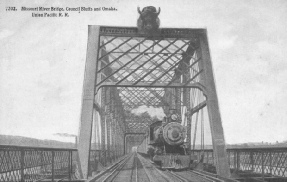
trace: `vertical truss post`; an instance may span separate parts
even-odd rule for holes
[[[121,131],[121,135],[120,133],[121,136],[120,141],[121,144],[120,149],[120,154],[121,156],[124,155],[124,144],[123,146],[124,140],[123,134]]]
[[[112,130],[112,138],[113,154],[113,159],[115,162],[116,158],[116,150],[117,130],[116,122],[115,117],[116,119],[115,98],[115,88],[112,88],[111,91],[111,97],[110,95],[111,99],[111,107],[110,105],[111,109],[110,108],[111,112],[111,118],[112,124],[111,122]]]
[[[190,90],[188,89],[185,94],[186,95],[184,100],[186,103],[187,110],[188,112],[186,117],[188,118],[186,118],[187,122],[187,140],[188,146],[187,146],[190,151],[191,149],[191,115],[189,114],[190,108],[191,110],[190,103]]]
[[[115,126],[115,122],[113,118],[112,118],[111,122],[112,130],[112,160],[114,163],[115,159],[115,147],[116,149],[115,143],[116,135]]]
[[[119,156],[118,152],[119,154],[119,146],[118,143],[119,145],[119,140],[118,136],[119,134],[118,123],[116,119],[115,120],[115,147],[116,159],[118,159],[118,154]],[[117,118],[116,116],[115,118]]]
[[[175,95],[175,99],[176,111],[179,116],[180,115],[181,118],[181,88],[176,88],[175,93],[176,97]]]
[[[119,114],[117,118],[118,128],[118,136],[121,136],[119,137],[118,138],[118,144],[119,148],[118,146],[118,152],[119,156],[123,154],[121,154],[122,150],[122,145],[123,141],[122,140],[122,136],[120,124],[119,121],[120,123],[120,119]]]
[[[96,138],[100,138],[99,133],[100,133],[99,124],[98,126],[99,119],[97,115],[98,110],[97,112],[96,108],[94,108],[93,122],[94,142],[92,148],[94,148],[96,153],[95,152],[94,161],[95,159],[94,167],[95,165],[94,171],[97,171],[98,167],[98,163],[100,162],[100,157],[96,151],[100,149],[99,146],[98,139]],[[95,102],[99,103],[96,101],[95,101]]]
[[[87,179],[88,177],[88,166],[90,154],[91,140],[92,129],[93,117],[93,110],[95,91],[95,86],[97,65],[96,62],[98,55],[98,50],[99,34],[100,26],[88,26],[88,40],[86,60],[85,73],[83,89],[82,102],[81,116],[79,133],[78,135],[79,139],[78,148],[78,157],[80,177]]]
[[[177,97],[176,92],[176,88],[171,88],[171,94],[172,92],[171,97],[171,107],[172,109],[176,109],[176,95]]]
[[[113,101],[112,92],[113,92],[113,88],[110,88],[109,91],[109,105],[108,107],[109,111],[109,115],[110,131],[110,162],[113,162],[113,142],[114,144],[113,139],[114,134],[113,127],[113,116],[112,114],[113,110],[112,106],[113,102],[112,99]]]
[[[110,106],[108,105],[109,106],[105,106],[106,110],[106,116],[107,132],[107,157],[109,162],[111,162],[110,159],[110,139],[111,131],[110,133],[111,126],[111,122],[110,118],[111,120],[110,113]],[[111,88],[107,88],[106,93],[106,103],[110,103],[109,104],[111,103],[110,96],[110,92]]]
[[[101,146],[102,158],[102,162],[105,167],[106,165],[106,139],[105,141],[106,137],[106,113],[103,113],[101,116]],[[102,108],[105,108],[105,101],[106,97],[105,96],[106,88],[100,88],[102,89],[101,96],[101,104]]]
[[[186,112],[187,129],[187,147],[190,152],[191,149],[191,116],[189,112],[191,110],[190,95],[190,89],[192,88],[183,88],[183,104],[186,108],[187,114]],[[190,69],[187,69],[183,66],[184,69],[182,82],[185,83],[187,82],[187,78],[190,78]],[[190,60],[188,58],[187,65],[189,65],[190,64]]]
[[[123,148],[123,139],[121,135],[120,140],[119,153],[120,156],[124,155]]]
[[[111,154],[110,156],[111,149],[110,144],[111,146],[110,139],[111,131],[110,133],[111,126],[110,119],[108,116],[106,120],[107,128],[107,158],[108,162],[111,162],[110,158],[111,160]]]
[[[117,136],[116,129],[116,123],[114,117],[115,119],[115,105],[114,88],[113,88],[110,93],[111,95],[110,94],[111,100],[111,120],[112,124],[111,122],[112,132],[112,145],[113,157],[113,161],[115,161],[116,149],[116,134]]]
[[[214,153],[216,163],[217,174],[223,177],[230,178],[230,170],[228,165],[226,148],[223,130],[219,108],[216,90],[214,77],[213,75],[213,71],[210,54],[208,44],[207,36],[207,32],[205,29],[204,33],[200,37],[200,49],[202,61],[200,61],[201,65],[200,66],[204,69],[203,73],[201,77],[203,83],[206,88],[207,98],[207,106],[210,123]]]
[[[103,116],[101,120],[101,125],[102,123],[101,128],[101,148],[102,158],[102,162],[103,166],[106,166],[106,123],[105,116]]]
[[[126,140],[127,136],[125,134],[124,136],[124,147],[123,145],[124,154],[126,154]]]
[[[118,113],[116,113],[116,119],[115,117],[116,121],[116,131],[117,129],[116,134],[117,136],[116,141],[117,139],[116,143],[117,147],[116,145],[117,157],[117,159],[120,155],[120,142],[121,144],[120,139],[120,131],[119,120]]]

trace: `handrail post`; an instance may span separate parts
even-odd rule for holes
[[[240,152],[238,150],[237,155],[237,170],[240,170]]]
[[[234,170],[237,170],[237,166],[236,162],[237,154],[235,150],[234,149],[233,156]]]
[[[237,169],[240,170],[240,165],[241,167],[240,162],[241,164],[240,157],[241,159],[240,154],[241,154],[238,150],[237,155]]]
[[[254,154],[251,150],[250,155],[251,169],[253,172],[254,170]]]
[[[262,174],[262,178],[264,182],[264,152],[262,149],[261,154],[261,162]]]
[[[72,151],[69,151],[69,155],[68,166],[68,173],[69,181],[71,181],[72,167]]]
[[[25,154],[25,150],[23,149],[21,149],[21,157],[20,161],[21,165],[21,182],[24,182],[25,181],[24,172],[24,164],[25,166],[24,162]]]
[[[55,153],[54,152],[56,151],[52,151],[52,182],[54,182],[54,157]]]
[[[269,156],[270,162],[269,160],[270,168],[270,173],[272,176],[272,152],[269,152]]]

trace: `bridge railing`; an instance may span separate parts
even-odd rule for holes
[[[260,174],[264,175],[265,174],[283,177],[287,177],[287,147],[260,147],[256,148],[237,148],[227,149],[228,158],[229,164],[231,169],[238,171],[246,171]],[[208,149],[206,150],[198,150],[194,151],[200,156],[203,152],[204,154],[203,163],[208,164],[215,165],[213,154],[213,149]]]
[[[123,150],[122,151],[119,150],[112,146],[105,145],[105,148],[109,148],[111,150],[105,150],[101,149],[102,145],[99,145],[90,150],[89,172],[89,176],[93,175],[93,173],[97,173],[101,171],[101,170],[105,170],[105,168],[111,165],[115,162],[122,156],[124,155],[123,152]],[[123,147],[122,145],[118,145],[118,148],[122,148],[123,149]]]
[[[77,149],[54,148],[34,147],[17,146],[7,145],[0,145],[0,182],[15,181],[19,181],[23,182],[30,181],[40,181],[45,179],[49,179],[53,181],[57,179],[66,179],[68,180],[75,179],[77,174],[77,163],[76,159],[77,155]]]

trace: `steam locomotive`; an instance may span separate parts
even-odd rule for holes
[[[149,147],[147,152],[151,157],[153,162],[161,168],[166,169],[181,169],[190,168],[195,161],[197,160],[197,156],[189,154],[189,152],[184,144],[184,141],[186,137],[186,127],[182,125],[179,120],[179,116],[175,113],[171,113],[168,117],[166,117],[161,121],[156,121],[149,126],[148,136],[149,134]]]

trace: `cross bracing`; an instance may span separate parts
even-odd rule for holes
[[[139,83],[147,83],[151,86],[157,83],[163,83],[167,84],[173,81],[175,74],[180,74],[180,70],[174,70],[181,64],[185,64],[183,58],[187,57],[190,59],[193,55],[196,47],[195,42],[185,39],[172,39],[168,40],[164,39],[150,40],[146,38],[135,38],[119,37],[115,38],[113,37],[101,36],[101,43],[100,50],[101,54],[98,60],[99,67],[97,73],[101,78],[97,83],[98,86],[105,82],[113,82],[116,86],[123,82],[130,83],[135,86]],[[121,52],[114,53],[118,48]],[[188,51],[187,49],[189,45],[190,49]],[[182,65],[187,67],[191,65]]]
[[[90,138],[92,133],[100,147],[101,163],[104,167],[114,158],[131,149],[125,147],[131,147],[134,142],[145,137],[136,138],[137,134],[145,132],[151,123],[160,120],[144,111],[134,112],[146,108],[162,109],[165,115],[169,114],[170,109],[175,110],[179,117],[181,123],[187,127],[187,145],[190,150],[198,138],[204,141],[203,137],[196,137],[196,130],[198,123],[203,123],[204,118],[211,118],[209,122],[213,139],[213,145],[220,146],[214,150],[217,156],[218,152],[224,153],[224,141],[215,88],[205,29],[161,29],[158,35],[151,36],[143,34],[139,34],[135,28],[112,27],[98,27],[90,26],[83,98],[83,103],[79,141],[79,157],[85,161],[81,167],[87,169],[87,151],[90,147],[86,142]],[[226,160],[223,154],[216,158],[218,164],[222,164],[218,173],[224,173]],[[127,144],[125,137],[129,132],[129,139]],[[91,131],[89,122],[95,126]],[[87,170],[83,171],[83,176],[87,175]],[[203,108],[205,113],[199,116],[199,112],[203,113]],[[208,114],[209,117],[202,117]]]
[[[121,113],[126,120],[123,120],[126,130],[137,129],[141,126],[131,127],[131,123],[135,123],[140,119],[131,119],[129,112],[141,106],[163,107],[165,111],[169,108],[174,108],[184,106],[181,96],[184,90],[164,87],[185,86],[194,83],[198,83],[200,74],[202,70],[199,69],[199,64],[200,59],[197,55],[196,51],[199,47],[198,39],[190,38],[160,38],[136,37],[100,36],[100,41],[97,71],[97,77],[96,86],[99,88],[106,86],[118,87],[116,95],[120,98],[120,104],[113,105],[113,107],[122,106],[123,110]],[[180,114],[181,108],[177,108]],[[151,118],[146,124],[150,124]]]

